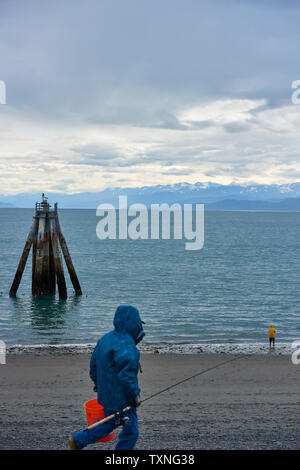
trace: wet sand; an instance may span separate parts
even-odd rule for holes
[[[147,402],[139,408],[140,434],[137,449],[300,449],[300,367],[292,364],[290,356],[276,356],[271,354],[262,356],[254,355],[239,359],[191,380]],[[8,355],[7,365],[0,365],[0,449],[67,449],[67,436],[85,426],[83,403],[95,397],[88,374],[90,354],[42,355],[25,355]],[[206,355],[142,354],[143,372],[140,376],[142,399],[184,378],[232,357],[214,354]],[[112,442],[92,445],[88,449],[112,449],[116,444]]]

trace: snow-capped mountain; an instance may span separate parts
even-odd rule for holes
[[[209,204],[216,208],[221,207],[218,203],[222,202],[224,207],[224,201],[231,201],[229,206],[234,207],[234,201],[240,201],[236,206],[241,210],[245,201],[245,209],[247,205],[246,201],[258,201],[274,203],[275,205],[285,200],[293,199],[292,207],[298,206],[295,199],[300,198],[300,182],[280,185],[238,185],[234,184],[228,185],[222,185],[208,182],[191,184],[184,182],[170,185],[164,185],[148,186],[133,188],[112,188],[99,192],[81,193],[73,194],[53,193],[49,192],[47,195],[50,203],[58,202],[60,208],[88,208],[95,209],[100,203],[113,203],[117,208],[119,195],[126,195],[128,198],[128,204],[137,203],[142,203],[148,205],[156,203],[166,203],[170,204],[175,202],[184,203],[206,203],[209,209]],[[34,207],[35,202],[41,200],[41,194],[24,194],[6,196],[0,194],[0,201],[6,204],[12,204],[17,207]],[[289,203],[285,203],[284,206],[288,210]],[[251,208],[256,205],[250,204]]]

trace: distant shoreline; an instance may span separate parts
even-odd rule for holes
[[[226,185],[207,181],[194,183],[182,182],[172,184],[131,187],[109,187],[105,189],[93,191],[69,193],[51,191],[46,194],[51,204],[57,201],[59,207],[80,208],[87,208],[96,209],[100,203],[108,203],[118,207],[118,196],[127,196],[129,204],[140,203],[149,207],[154,203],[158,204],[165,203],[171,205],[175,203],[184,204],[205,204],[207,210],[244,211],[293,211],[300,212],[300,182],[295,182],[283,184],[264,184],[252,183],[239,184],[231,183]],[[34,207],[36,201],[40,200],[41,192],[25,192],[14,194],[0,194],[0,206],[9,204],[18,207],[25,205],[28,208]]]
[[[300,208],[299,210],[291,209],[280,209],[282,210],[276,209],[225,209],[227,208],[221,209],[222,208],[216,209],[210,208],[209,205],[204,203],[204,210],[210,212],[230,212],[265,213],[290,213],[288,214],[296,213],[300,213]],[[2,209],[8,210],[6,209],[13,210],[29,210],[34,211],[34,209],[30,207],[15,207],[17,206],[9,207],[0,207],[0,211]],[[60,211],[69,210],[79,210],[96,211],[97,207],[91,208],[70,208],[60,207],[59,209]],[[192,204],[203,204],[200,202],[196,202]],[[194,212],[195,207],[191,208]]]

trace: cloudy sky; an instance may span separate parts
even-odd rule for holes
[[[183,182],[210,181],[220,183],[286,183],[300,180],[300,106],[292,103],[292,82],[300,78],[300,6],[298,1],[236,0],[71,0],[37,1],[0,0],[0,79],[6,83],[6,105],[0,105],[0,194],[10,194],[43,190],[69,193],[101,190],[107,187],[126,187]]]

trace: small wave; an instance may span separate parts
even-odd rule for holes
[[[270,349],[268,344],[264,343],[198,343],[196,344],[145,344],[140,347],[141,351],[147,353],[176,354],[251,354],[265,354],[286,355],[290,355],[292,351],[291,343],[278,343],[274,349]]]
[[[270,350],[269,345],[265,343],[193,343],[143,343],[139,346],[140,352],[152,354],[216,354],[264,354],[287,355],[292,354],[292,343],[284,342],[277,343],[275,348]],[[15,355],[20,354],[33,354],[37,355],[46,354],[53,354],[58,355],[73,354],[92,353],[96,343],[84,343],[82,344],[60,344],[56,345],[50,344],[44,344],[24,345],[16,344],[7,347],[7,353]]]
[[[12,345],[7,347],[7,353],[16,355],[19,354],[36,354],[34,355],[49,354],[61,355],[68,354],[76,354],[87,353],[92,352],[96,344],[97,343],[86,343],[82,344],[60,344],[56,345],[50,344],[42,344],[24,345],[18,344]]]

